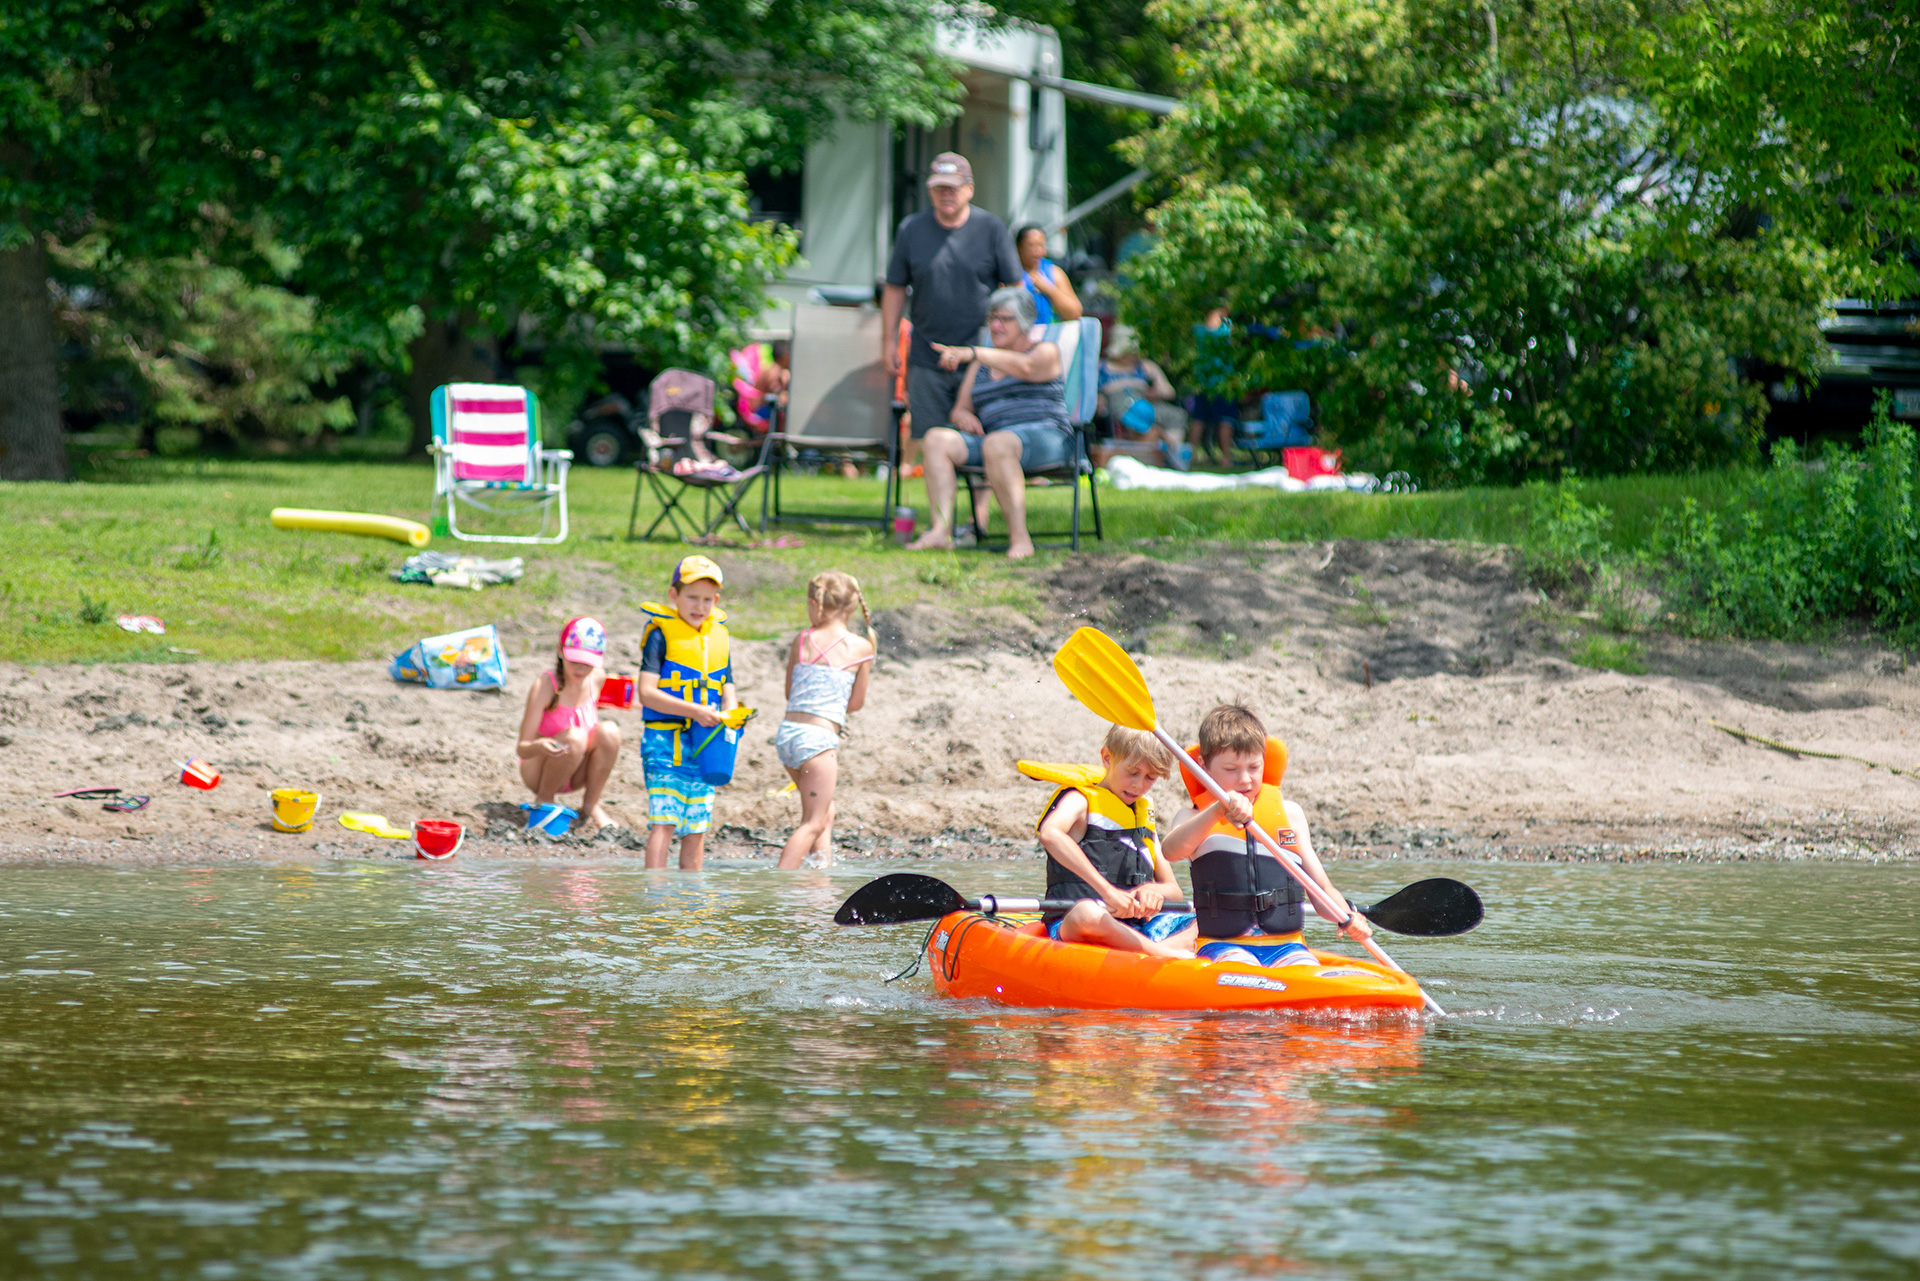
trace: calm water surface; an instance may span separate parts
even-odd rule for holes
[[[914,950],[920,928],[836,929],[830,910],[874,869],[795,874],[723,869],[697,876],[461,860],[450,866],[223,867],[211,870],[9,869],[0,873],[0,1271],[6,1277],[355,1278],[459,1277],[1074,1278],[1902,1277],[1920,1276],[1920,867],[1568,867],[1344,865],[1341,883],[1362,900],[1436,870],[1473,881],[1488,901],[1489,922],[1464,939],[1393,944],[1456,1017],[1444,1022],[1017,1012],[936,1000],[924,978],[883,983]],[[970,891],[1030,892],[1036,867],[951,864],[930,869]]]

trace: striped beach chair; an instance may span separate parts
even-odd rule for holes
[[[469,541],[557,545],[568,535],[566,481],[572,453],[540,446],[538,398],[526,387],[456,382],[434,390],[431,401],[433,440],[430,450],[436,461],[434,513],[436,531]],[[461,505],[496,515],[523,519],[537,513],[541,523],[534,534],[475,533],[458,528],[458,511]],[[547,532],[557,511],[558,533]]]

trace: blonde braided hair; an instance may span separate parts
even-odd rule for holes
[[[808,599],[816,602],[833,616],[848,612],[857,605],[861,614],[866,635],[877,651],[877,637],[874,632],[869,609],[859,582],[855,577],[842,571],[828,570],[815,575],[808,583],[807,592]]]

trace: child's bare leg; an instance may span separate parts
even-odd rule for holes
[[[584,792],[580,808],[582,816],[587,819],[587,833],[611,823],[613,819],[603,809],[601,800],[621,750],[621,736],[617,723],[601,721],[592,736],[592,747],[586,758],[584,770]]]
[[[817,857],[817,866],[824,868],[830,865],[833,851],[832,836],[837,808],[837,803],[830,803],[828,807],[826,823],[816,844],[813,851]]]
[[[1063,941],[1095,944],[1118,950],[1144,953],[1158,957],[1190,959],[1194,954],[1190,949],[1186,950],[1153,940],[1112,916],[1100,902],[1086,899],[1075,906],[1062,921],[1058,937]]]
[[[799,868],[807,854],[815,849],[830,834],[832,805],[837,775],[837,751],[829,750],[817,754],[806,761],[797,769],[788,771],[795,783],[802,805],[801,821],[784,846],[776,868],[787,870]]]
[[[667,867],[669,850],[676,828],[671,822],[653,824],[650,828],[645,853],[645,866],[649,869],[659,870]]]
[[[577,771],[586,754],[586,733],[577,726],[556,739],[565,749],[559,753],[535,758],[522,764],[536,767],[528,781],[533,790],[536,804],[552,804],[558,794],[565,790]],[[523,768],[523,779],[530,772]]]
[[[698,871],[703,867],[705,833],[688,833],[681,838],[679,853],[679,869],[683,871]]]

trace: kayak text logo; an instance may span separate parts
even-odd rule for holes
[[[1282,992],[1288,989],[1285,983],[1277,979],[1259,975],[1229,973],[1219,975],[1216,981],[1217,985],[1260,989],[1265,991]]]

